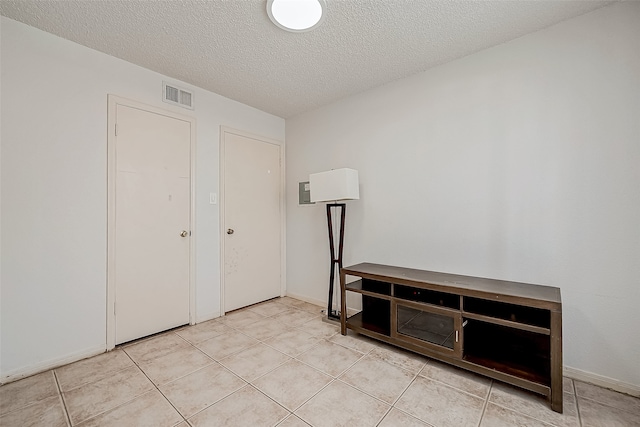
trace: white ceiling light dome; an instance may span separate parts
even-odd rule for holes
[[[321,24],[324,19],[326,10],[326,4],[325,0],[267,0],[267,12],[269,17],[275,25],[287,31],[296,32],[302,32],[309,31]]]

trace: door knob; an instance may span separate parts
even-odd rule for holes
[[[183,230],[180,234],[181,237],[186,237],[188,234],[189,233],[185,230]]]
[[[227,234],[233,234],[234,232],[234,230],[232,229],[227,229]]]

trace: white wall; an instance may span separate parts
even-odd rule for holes
[[[160,102],[164,76],[2,17],[1,25],[2,109],[1,219],[2,235],[0,342],[0,380],[19,375],[104,350],[106,342],[106,326],[107,94],[114,94],[197,118],[196,210],[196,317],[199,321],[219,315],[220,297],[218,205],[209,205],[209,192],[218,193],[219,126],[224,125],[284,141],[284,120],[195,87],[195,112]]]
[[[607,7],[521,38],[288,120],[286,124],[288,191],[287,228],[287,293],[325,302],[329,259],[324,206],[297,207],[297,182],[308,180],[308,174],[344,166],[360,170],[361,200],[348,202],[344,263],[372,262],[556,286],[562,290],[564,322],[564,361],[576,376],[580,373],[640,393],[640,342],[636,328],[640,323],[640,50],[640,3],[628,2]]]

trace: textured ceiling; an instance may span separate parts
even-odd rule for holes
[[[0,0],[0,14],[111,55],[285,118],[325,105],[339,99],[428,69],[434,66],[507,41],[606,5],[612,1],[476,0],[327,0],[327,17],[316,30],[304,33],[292,33],[281,30],[271,23],[266,12],[266,0],[84,0],[78,1],[56,0]]]

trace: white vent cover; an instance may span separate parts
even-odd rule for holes
[[[169,84],[163,81],[163,94],[162,98],[164,102],[176,105],[193,110],[194,109],[193,102],[193,93],[185,89],[179,87],[173,84]]]

